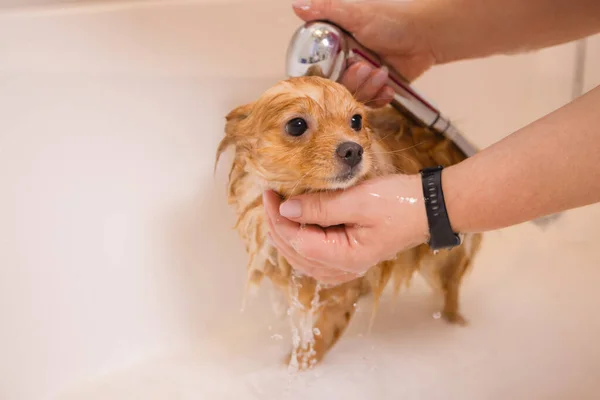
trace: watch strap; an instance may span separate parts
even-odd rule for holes
[[[453,231],[449,219],[444,198],[441,177],[443,166],[429,168],[424,168],[421,172],[423,191],[430,236],[429,245],[432,250],[436,250],[455,247],[461,244],[461,237]]]

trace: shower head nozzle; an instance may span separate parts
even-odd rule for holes
[[[288,48],[286,60],[286,72],[289,77],[296,77],[308,75],[314,68],[318,69],[320,74],[331,80],[338,81],[347,65],[347,58],[348,54],[346,37],[344,32],[339,28],[329,23],[318,21],[314,21],[305,24],[296,31],[293,37]]]
[[[350,34],[335,24],[325,21],[311,21],[303,25],[294,33],[287,51],[286,62],[286,73],[290,78],[311,75],[318,75],[338,82],[349,64],[358,61],[367,62],[372,68],[379,68],[384,65],[378,56],[362,45]],[[388,85],[394,90],[394,94],[391,105],[407,116],[411,116],[417,122],[446,136],[461,148],[469,158],[478,151],[436,108],[413,88],[408,81],[392,68],[388,67]]]

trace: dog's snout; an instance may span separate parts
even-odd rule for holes
[[[362,146],[355,142],[344,142],[338,146],[336,152],[339,158],[346,164],[351,167],[355,167],[357,165],[361,162],[364,150]]]

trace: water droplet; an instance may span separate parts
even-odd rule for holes
[[[401,203],[415,204],[417,203],[417,199],[412,197],[396,196],[397,201]]]
[[[297,237],[297,238],[289,242],[292,247],[296,252],[300,252],[300,246],[303,242],[303,240],[299,237]]]
[[[369,193],[371,197],[372,196],[377,198],[381,198],[381,195],[380,195],[376,193]]]
[[[314,327],[313,332],[315,336],[319,336],[321,333],[319,328],[315,328]]]
[[[282,340],[283,338],[283,336],[279,334],[275,334],[271,336],[271,339],[278,340]]]
[[[438,250],[434,250],[433,253],[433,255],[438,255],[440,251]]]
[[[433,314],[433,318],[436,319],[436,320],[441,318],[441,314],[440,312],[436,312]]]

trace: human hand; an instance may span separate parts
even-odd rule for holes
[[[400,252],[428,241],[428,226],[420,176],[394,175],[368,181],[341,192],[325,192],[294,197],[282,204],[278,195],[270,191],[264,194],[264,204],[270,229],[269,240],[295,269],[326,284],[340,284],[364,275],[371,267],[382,261],[394,258]]]
[[[385,63],[395,69],[407,80],[412,81],[436,63],[435,52],[431,45],[432,41],[426,23],[420,19],[422,13],[417,2],[370,1],[317,0],[296,0],[293,5],[295,13],[304,21],[327,20],[337,24],[354,35],[359,42],[379,55]],[[345,71],[340,82],[353,92],[358,100],[372,107],[382,107],[390,102],[394,93],[393,89],[387,85],[388,73],[386,68],[375,69],[365,62],[355,62]]]

